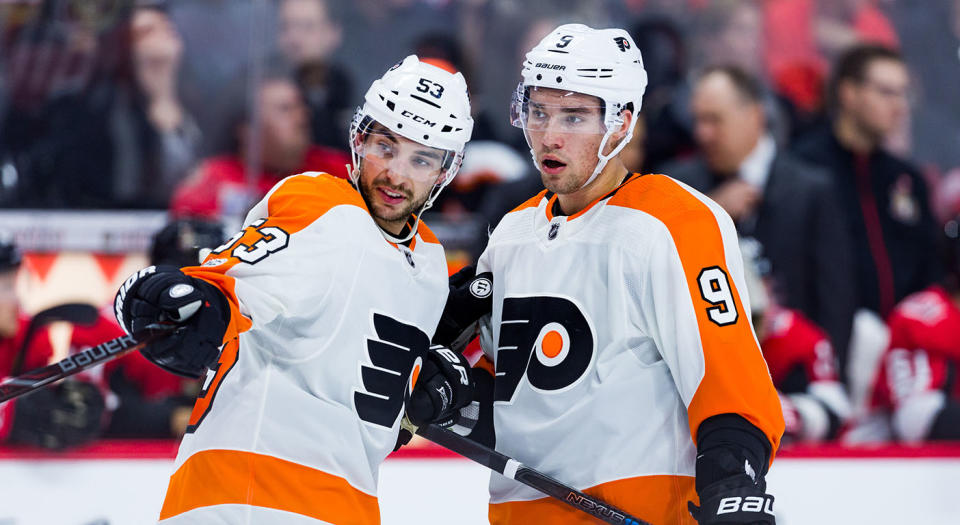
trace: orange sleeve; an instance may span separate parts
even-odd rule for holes
[[[251,327],[251,320],[240,312],[240,302],[236,293],[236,278],[228,271],[239,264],[250,264],[241,257],[266,243],[277,242],[277,228],[287,235],[287,243],[295,233],[304,229],[334,207],[340,205],[352,205],[367,209],[358,192],[346,181],[327,174],[313,175],[297,175],[283,179],[248,215],[245,228],[236,234],[223,245],[217,248],[206,257],[202,265],[183,268],[184,273],[203,280],[217,287],[225,296],[230,308],[230,318],[223,342],[229,341]]]
[[[673,374],[681,395],[687,403],[688,423],[695,443],[700,424],[711,416],[729,413],[741,416],[766,434],[775,452],[785,427],[779,400],[739,291],[744,290],[742,262],[732,221],[721,210],[710,208],[705,197],[698,197],[669,178],[661,176],[645,176],[636,180],[629,191],[616,194],[611,203],[640,210],[653,216],[667,230],[657,234],[648,255],[649,263],[642,271],[648,272],[641,300],[647,310],[655,310],[648,323]]]

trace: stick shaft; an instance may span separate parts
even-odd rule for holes
[[[416,433],[433,442],[487,467],[504,476],[515,480],[591,515],[607,523],[618,525],[651,525],[601,500],[570,487],[555,479],[525,465],[507,456],[445,428],[431,424],[417,428]]]
[[[0,403],[13,399],[80,372],[125,354],[167,333],[169,330],[162,329],[158,330],[150,330],[148,334],[136,337],[129,335],[125,335],[82,350],[57,362],[8,379],[0,385]]]

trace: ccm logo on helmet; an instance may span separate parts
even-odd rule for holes
[[[404,110],[400,112],[402,116],[407,117],[417,122],[431,127],[435,127],[437,123],[429,120],[423,117],[413,113],[408,110]]]
[[[535,66],[537,68],[552,70],[556,70],[561,71],[566,69],[566,66],[557,64],[541,63],[536,63]]]

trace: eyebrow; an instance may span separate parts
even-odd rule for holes
[[[414,153],[437,160],[441,160],[442,156],[435,151],[431,150],[418,150]]]
[[[569,113],[584,114],[593,113],[590,111],[596,107],[573,106],[568,107],[561,107],[560,110],[563,113]],[[529,104],[532,108],[541,109],[547,107],[547,104],[540,103],[531,101]]]
[[[391,130],[383,126],[378,126],[374,131],[376,135],[381,135],[395,144],[399,144],[399,141]],[[415,153],[426,157],[438,160],[442,160],[442,155],[432,150],[416,150]]]
[[[380,125],[378,128],[371,130],[374,134],[383,136],[395,144],[398,144],[399,142],[392,132],[387,128]]]

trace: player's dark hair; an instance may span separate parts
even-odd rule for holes
[[[847,49],[834,63],[833,70],[827,84],[827,108],[834,113],[840,109],[839,92],[840,85],[845,82],[861,83],[866,80],[866,73],[872,63],[879,60],[888,60],[903,63],[902,55],[896,50],[879,44],[858,44]]]

